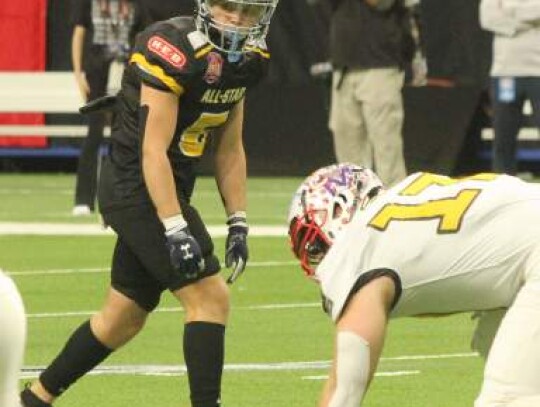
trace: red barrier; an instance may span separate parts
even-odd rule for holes
[[[0,44],[0,71],[44,71],[46,63],[46,22],[47,0],[19,0],[15,1],[0,1],[0,36],[2,40]],[[18,124],[22,125],[37,124],[45,124],[44,113],[8,113],[0,115],[0,124]],[[22,137],[0,137],[0,147],[47,147],[47,137]]]

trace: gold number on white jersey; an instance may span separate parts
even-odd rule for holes
[[[179,147],[183,154],[189,157],[199,157],[203,154],[206,143],[209,130],[219,126],[226,122],[229,112],[213,113],[203,112],[196,121],[183,132],[179,142]]]
[[[457,232],[460,228],[463,217],[476,198],[482,191],[477,188],[470,188],[459,191],[454,197],[434,199],[415,204],[390,203],[385,205],[371,220],[368,225],[378,230],[385,230],[392,221],[417,221],[438,219],[439,222],[437,232],[443,234]],[[432,185],[446,186],[473,180],[478,181],[490,181],[496,178],[498,174],[485,173],[465,178],[456,179],[428,173],[424,173],[407,186],[399,194],[403,196],[416,196],[420,194]]]

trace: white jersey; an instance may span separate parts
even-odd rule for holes
[[[20,407],[18,392],[19,374],[22,366],[26,335],[26,321],[25,312],[22,300],[18,291],[12,280],[4,274],[0,268],[0,406],[5,407]]]
[[[392,312],[392,316],[405,316],[491,309],[509,306],[530,273],[540,271],[540,187],[506,175],[482,174],[467,178],[457,179],[426,173],[415,173],[379,196],[365,209],[359,211],[351,222],[338,237],[316,271],[328,311],[334,321],[338,319],[350,295],[356,288],[361,277],[380,270],[394,276],[401,284],[402,292]]]

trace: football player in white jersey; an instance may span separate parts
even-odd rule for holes
[[[19,407],[18,382],[20,370],[22,366],[26,335],[26,321],[25,312],[22,300],[18,291],[12,280],[0,270],[0,406],[5,407]]]
[[[320,169],[307,178],[295,193],[289,212],[291,246],[307,275],[320,284],[326,311],[336,324],[336,347],[333,365],[320,402],[320,407],[359,407],[375,371],[382,350],[387,324],[390,318],[404,316],[439,315],[477,310],[483,313],[479,327],[494,327],[495,336],[488,355],[482,388],[474,407],[540,407],[540,187],[506,175],[484,174],[458,179],[427,173],[412,174],[387,191],[372,170],[349,164],[339,164]],[[485,332],[479,332],[475,341],[486,337]],[[491,343],[492,335],[487,335],[487,342]]]

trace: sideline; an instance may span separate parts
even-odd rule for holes
[[[187,370],[185,365],[138,365],[106,365],[98,366],[88,373],[90,375],[134,375],[157,376],[181,376],[186,374]],[[331,368],[331,360],[324,361],[308,361],[288,362],[266,363],[249,363],[225,364],[224,370],[235,372],[270,371],[320,370]],[[382,357],[380,361],[411,360],[423,360],[442,359],[465,358],[477,357],[480,355],[472,353],[437,354],[429,355],[406,355],[394,357]],[[40,373],[44,370],[45,366],[26,366],[22,368],[21,375],[21,379],[30,379],[38,377]],[[420,374],[420,370],[408,370],[406,371],[385,371],[377,372],[376,375],[386,377]],[[321,376],[303,376],[302,379],[313,380],[321,380],[327,376],[319,375]]]
[[[56,235],[61,236],[111,236],[115,233],[109,228],[104,228],[101,224],[75,223],[32,223],[10,222],[0,222],[0,235],[35,235],[52,236]],[[287,228],[284,226],[266,225],[250,226],[250,237],[283,237],[287,236]],[[209,232],[212,237],[226,237],[228,230],[226,226],[218,225],[207,226]]]

